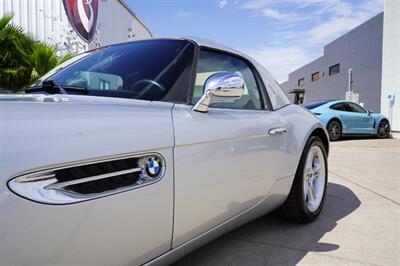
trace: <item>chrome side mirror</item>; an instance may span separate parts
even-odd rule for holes
[[[367,113],[368,115],[372,115],[370,114],[374,113],[370,110],[368,110]]]
[[[203,112],[207,112],[208,108],[211,103],[233,101],[239,99],[243,95],[244,89],[244,79],[239,75],[235,73],[229,72],[217,72],[209,77],[206,81],[204,85],[204,91],[203,95],[193,108],[194,111]]]

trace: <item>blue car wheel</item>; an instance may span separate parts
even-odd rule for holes
[[[379,124],[377,134],[378,138],[387,138],[390,134],[390,126],[388,121],[386,120],[381,120]]]
[[[327,126],[327,128],[330,140],[332,141],[336,141],[339,140],[342,134],[342,127],[339,121],[337,120],[331,120]]]

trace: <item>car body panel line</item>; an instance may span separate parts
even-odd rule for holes
[[[175,126],[173,112],[173,110],[175,106],[175,104],[174,103],[170,111],[171,118],[172,124],[173,138],[172,157],[173,171],[172,169],[173,175],[172,174],[173,182],[172,180],[173,186],[172,190],[173,200],[173,204],[172,208],[173,212],[172,219],[171,238],[170,243],[170,250],[174,249],[173,248],[174,233],[175,221],[175,188],[176,190],[175,181],[175,149],[176,145]]]

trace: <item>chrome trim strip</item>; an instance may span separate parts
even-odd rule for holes
[[[85,165],[105,162],[112,161],[127,159],[132,158],[136,158],[152,156],[157,156],[163,159],[163,163],[164,161],[163,156],[159,153],[156,152],[152,153],[146,152],[148,153],[136,153],[138,154],[130,153],[126,153],[117,155],[113,155],[100,157],[89,159],[85,159],[63,163],[48,165],[47,166],[34,168],[29,170],[20,172],[11,176],[8,180],[14,179],[14,178],[22,176],[33,176],[42,175],[47,172],[47,173],[72,167],[76,167]]]
[[[18,182],[21,183],[31,182],[44,180],[49,179],[55,178],[55,173],[53,173],[45,175],[38,175],[36,172],[35,174],[29,175],[24,176],[18,179]]]
[[[98,180],[126,174],[138,172],[140,172],[144,169],[139,167],[140,168],[136,168],[118,171],[106,174],[97,175],[95,176],[91,176],[84,178],[76,179],[68,181],[55,183],[45,186],[44,189],[61,189],[68,186],[80,184]]]
[[[37,168],[21,172],[10,177],[7,185],[12,192],[26,199],[36,202],[45,204],[56,205],[72,204],[100,198],[128,191],[154,184],[162,180],[165,175],[167,166],[164,157],[159,153],[155,152],[153,153],[125,154],[101,157],[96,159],[90,159],[73,162],[51,165],[44,167]],[[147,157],[158,157],[162,165],[159,175],[154,178],[149,177],[145,174],[141,173],[139,179],[136,184],[99,193],[87,194],[79,194],[65,189],[66,183],[62,182],[65,188],[49,188],[51,185],[56,184],[55,171],[75,167],[99,163],[127,159],[132,158],[136,158],[139,165],[144,163]],[[139,168],[143,173],[145,168],[136,167],[134,168],[110,173],[112,176],[122,174],[126,171],[137,172]],[[86,177],[86,182],[92,181],[87,179],[88,178],[97,180],[102,178],[108,178],[103,175]]]

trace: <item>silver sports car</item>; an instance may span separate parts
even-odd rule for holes
[[[82,55],[50,73],[22,94],[0,96],[0,265],[163,265],[171,263],[194,249],[240,225],[276,209],[288,218],[300,222],[311,222],[319,215],[325,200],[328,170],[327,161],[329,142],[325,128],[313,114],[301,107],[291,104],[276,82],[264,67],[248,56],[232,49],[202,39],[173,38],[145,40],[108,46]]]

